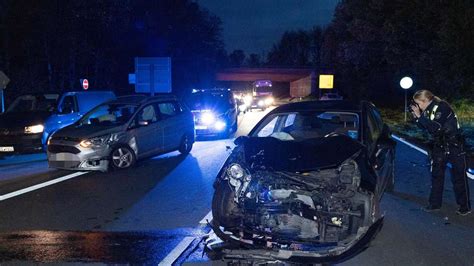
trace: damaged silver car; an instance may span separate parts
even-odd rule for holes
[[[367,102],[356,104],[343,101],[318,101],[294,103],[278,107],[263,118],[247,136],[236,139],[236,146],[218,175],[214,184],[215,191],[212,204],[213,219],[211,225],[215,234],[221,241],[213,241],[208,247],[210,254],[219,254],[227,259],[262,261],[287,261],[311,263],[343,260],[361,251],[382,227],[383,219],[380,210],[380,202],[384,191],[394,189],[394,168],[395,142],[390,137],[389,128],[383,122],[375,106]]]
[[[91,170],[106,171],[111,167],[115,169],[124,169],[132,167],[138,159],[177,150],[183,154],[187,154],[191,151],[195,137],[193,115],[186,107],[180,104],[174,96],[168,95],[163,95],[152,97],[141,95],[120,97],[116,100],[101,104],[86,114],[77,122],[54,133],[49,141],[47,150],[49,166],[53,168],[73,170]]]

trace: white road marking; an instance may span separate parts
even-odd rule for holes
[[[162,266],[168,266],[173,264],[181,255],[188,247],[193,241],[196,238],[192,237],[185,237],[166,257],[157,265]]]
[[[397,140],[411,147],[412,148],[417,150],[422,153],[426,155],[428,155],[428,152],[417,146],[412,144],[397,136],[392,134],[392,137]],[[468,177],[469,178],[474,180],[474,174],[470,173],[468,169],[466,172],[466,173]],[[449,163],[446,165],[450,168],[452,167],[450,163]]]
[[[392,133],[392,137],[397,140],[407,145],[412,148],[417,150],[422,153],[426,155],[428,155],[428,152],[421,148],[408,142],[405,140],[393,134]]]
[[[196,237],[185,237],[158,265],[172,265],[191,244],[195,238]],[[212,211],[211,211],[198,223],[201,225],[206,225],[207,221],[211,221],[212,219]]]
[[[3,201],[23,194],[40,189],[45,187],[65,181],[88,173],[90,172],[76,172],[71,174],[58,178],[42,183],[32,186],[16,191],[2,195],[0,195],[0,201]]]
[[[210,222],[213,218],[212,213],[212,211],[208,211],[210,212],[198,223],[201,225],[207,225],[208,221]]]

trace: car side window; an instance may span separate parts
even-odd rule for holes
[[[178,114],[178,111],[176,105],[171,102],[167,102],[163,103],[159,103],[158,106],[161,117],[164,119],[172,117]]]
[[[376,119],[374,116],[373,112],[370,108],[367,114],[367,122],[368,132],[367,136],[368,144],[371,146],[370,151],[373,151],[375,143],[376,143],[381,134],[381,129],[377,123]]]
[[[154,106],[151,104],[146,106],[138,113],[136,120],[136,124],[141,121],[146,121],[149,123],[153,123],[159,120],[158,119],[157,113]]]
[[[371,109],[374,119],[380,131],[382,130],[384,124],[382,119],[381,115],[377,109]]]
[[[62,103],[61,104],[60,112],[63,114],[67,114],[75,112],[79,111],[78,110],[74,95],[64,96]]]

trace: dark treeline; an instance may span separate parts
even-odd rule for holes
[[[310,30],[287,31],[266,56],[255,54],[246,55],[243,50],[236,50],[226,55],[221,37],[221,20],[191,0],[96,0],[92,1],[34,0],[0,0],[0,69],[6,72],[12,80],[7,92],[10,97],[19,93],[50,90],[57,91],[80,89],[79,78],[88,77],[92,88],[111,89],[128,92],[134,87],[128,85],[128,73],[133,72],[133,57],[138,56],[172,56],[173,90],[179,94],[195,87],[213,86],[214,73],[217,68],[245,66],[254,67],[311,67],[320,72],[335,72],[336,87],[347,97],[391,102],[404,96],[398,84],[401,77],[405,75],[413,76],[415,82],[413,90],[425,87],[446,98],[474,97],[474,5],[472,0],[341,0],[336,8],[333,21],[326,28],[316,27]]]
[[[213,82],[214,72],[220,61],[225,62],[225,53],[221,36],[221,20],[190,0],[162,0],[158,1],[138,0],[97,0],[93,1],[37,0],[0,0],[0,67],[12,80],[7,90],[9,96],[38,91],[63,91],[80,89],[79,78],[89,78],[91,88],[112,89],[125,93],[134,88],[128,84],[128,74],[134,71],[134,56],[172,56],[173,89],[179,93],[194,86],[207,86]]]
[[[341,0],[337,7],[332,23],[324,28],[317,27],[307,31],[290,31],[285,33],[268,54],[265,66],[312,67],[321,72],[335,72],[336,88],[348,97],[356,99],[369,99],[382,103],[400,103],[394,99],[401,99],[404,93],[399,85],[400,78],[408,74],[416,81],[411,91],[422,88],[429,89],[442,96],[450,99],[459,98],[474,98],[474,2],[470,0]],[[245,63],[245,55],[234,52],[235,58]],[[233,60],[235,65],[240,61]]]

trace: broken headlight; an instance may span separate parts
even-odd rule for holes
[[[239,164],[235,163],[234,163],[230,165],[229,165],[226,171],[226,175],[225,179],[228,179],[230,184],[235,192],[235,199],[234,197],[235,202],[238,202],[240,196],[244,195],[245,191],[246,191],[251,179],[251,176],[246,169]]]

